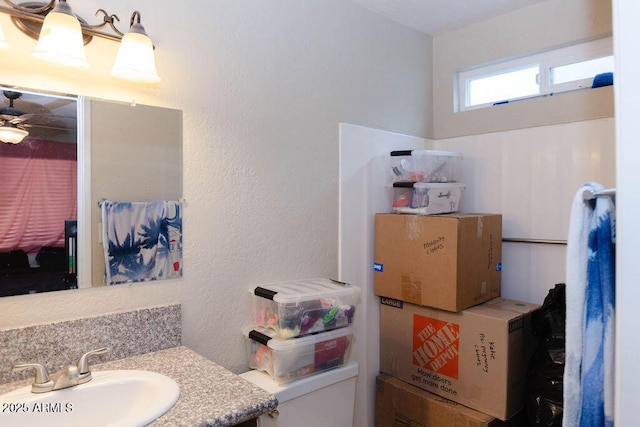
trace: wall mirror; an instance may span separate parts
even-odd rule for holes
[[[155,200],[180,200],[182,196],[182,112],[178,110],[47,93],[1,85],[0,119],[0,198],[3,208],[0,212],[0,296],[6,296],[100,286],[105,283],[105,259],[102,240],[100,200],[135,202]],[[12,143],[4,140],[16,137],[28,133],[20,142]]]

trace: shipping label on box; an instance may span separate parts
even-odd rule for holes
[[[379,296],[388,297],[416,304],[452,311],[459,311],[499,296],[501,291],[502,217],[497,214],[451,214],[427,216],[392,214],[377,214],[375,218],[374,275],[374,293]]]
[[[399,378],[413,385],[505,421],[521,409],[528,363],[533,344],[529,325],[531,312],[537,309],[538,305],[497,298],[490,301],[457,313],[407,303],[399,304],[381,304],[381,332],[380,371]]]

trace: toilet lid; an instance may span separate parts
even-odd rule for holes
[[[270,377],[267,373],[257,370],[253,370],[240,374],[241,377],[251,382],[255,385],[272,394],[278,399],[279,403],[283,403],[320,389],[354,377],[358,375],[358,364],[352,361],[343,366],[332,369],[297,380],[280,385]]]

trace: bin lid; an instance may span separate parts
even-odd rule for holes
[[[439,156],[459,157],[462,158],[462,153],[458,152],[451,151],[437,150],[397,150],[389,152],[391,157],[404,156],[418,156],[422,155]]]
[[[440,183],[418,182],[413,182],[402,181],[393,183],[393,188],[409,188],[432,189],[440,189],[455,188],[466,189],[466,184],[456,182]]]
[[[284,304],[295,303],[323,298],[341,298],[355,296],[360,294],[360,288],[347,283],[325,278],[316,278],[312,279],[308,279],[266,284],[250,287],[249,292],[257,296],[275,301]]]
[[[267,346],[276,351],[290,351],[302,348],[306,346],[311,345],[354,334],[355,330],[353,325],[343,327],[334,329],[327,331],[291,338],[282,338],[278,336],[277,332],[269,328],[258,326],[244,326],[241,331],[245,337],[259,343]]]

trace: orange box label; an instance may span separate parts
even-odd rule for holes
[[[413,318],[413,364],[422,368],[456,379],[458,378],[459,325],[454,323],[439,320],[415,314]]]

